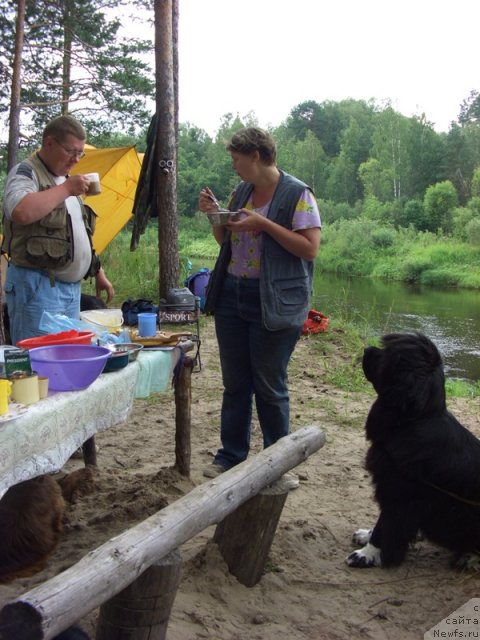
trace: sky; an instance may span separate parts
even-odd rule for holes
[[[480,1],[473,0],[288,0],[179,0],[179,119],[204,129],[212,136],[218,130],[223,114],[232,113],[241,117],[254,111],[260,126],[277,126],[287,118],[291,109],[303,101],[338,101],[350,98],[367,101],[373,98],[381,106],[390,101],[394,109],[407,116],[424,114],[437,131],[448,131],[451,120],[457,120],[461,104],[473,89],[480,91],[480,54],[478,30],[480,14]]]

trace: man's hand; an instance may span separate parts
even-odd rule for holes
[[[102,292],[105,291],[107,296],[106,303],[109,304],[113,299],[115,292],[113,286],[109,280],[108,281],[102,266],[96,276],[96,297],[102,299]]]
[[[88,179],[85,175],[79,174],[69,176],[63,184],[71,196],[81,196],[85,195],[88,189],[89,183]]]

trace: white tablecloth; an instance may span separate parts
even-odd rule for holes
[[[50,392],[48,397],[26,408],[25,412],[14,419],[0,423],[0,498],[10,486],[31,478],[60,470],[72,453],[88,439],[99,432],[126,421],[133,405],[134,397],[146,397],[151,393],[166,390],[170,385],[170,376],[179,356],[178,349],[155,355],[139,354],[138,360],[121,370],[103,374],[85,390],[74,392]]]

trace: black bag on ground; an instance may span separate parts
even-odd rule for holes
[[[123,316],[124,324],[128,326],[134,326],[138,325],[138,313],[154,313],[158,315],[159,307],[150,300],[140,299],[135,300],[130,298],[122,303],[121,308]]]

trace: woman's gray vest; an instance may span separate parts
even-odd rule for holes
[[[313,262],[295,256],[285,249],[268,234],[264,233],[260,265],[260,293],[263,323],[266,329],[275,330],[302,326],[308,314],[312,291],[313,273]],[[305,189],[311,189],[306,184],[283,171],[270,205],[267,218],[288,229],[292,229],[292,220],[299,198]],[[231,233],[227,232],[217,260],[212,278],[217,281],[222,280],[226,272],[231,255],[230,239]],[[245,206],[254,186],[243,181],[235,190],[230,206],[230,210],[238,210]],[[214,301],[208,302],[208,291],[205,306],[206,313],[214,313]]]

